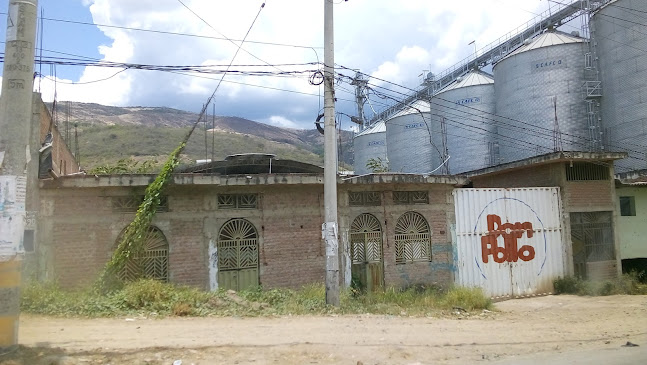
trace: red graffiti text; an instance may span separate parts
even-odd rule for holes
[[[518,248],[518,239],[524,236],[524,232],[528,238],[533,237],[533,228],[530,222],[518,223],[508,223],[502,224],[500,216],[494,215],[487,215],[488,234],[481,238],[482,254],[482,259],[484,263],[488,263],[489,256],[492,255],[493,259],[496,263],[513,262],[517,262],[519,258],[524,261],[529,261],[535,258],[535,251],[533,247],[528,245],[524,245]],[[503,237],[504,243],[504,247],[500,247],[497,242],[497,237]]]

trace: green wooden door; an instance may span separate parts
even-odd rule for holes
[[[224,289],[230,289],[238,291],[259,285],[258,244],[258,235],[254,226],[248,221],[244,219],[232,219],[223,225],[220,231],[217,247],[218,251],[218,287]]]
[[[352,262],[351,271],[355,285],[368,291],[375,291],[383,288],[384,279],[383,262],[382,235],[380,223],[372,214],[360,214],[353,222],[350,233],[351,253]]]

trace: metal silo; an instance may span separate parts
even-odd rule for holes
[[[431,102],[434,112],[432,116],[434,136],[434,142],[442,150],[446,149],[446,155],[450,156],[447,162],[450,173],[455,174],[480,169],[489,166],[495,161],[493,144],[496,133],[495,116],[495,99],[494,80],[491,75],[479,71],[473,70],[439,92],[433,97]]]
[[[497,140],[500,150],[499,163],[514,161],[559,150],[570,151],[587,151],[591,148],[587,117],[587,106],[581,89],[584,83],[585,55],[588,45],[583,38],[558,32],[549,31],[529,40],[495,64],[494,69],[497,122]]]
[[[356,174],[360,175],[374,172],[367,168],[366,164],[371,159],[381,159],[385,165],[387,161],[386,132],[386,126],[384,121],[379,121],[366,129],[355,136],[353,141],[354,145],[354,170]]]
[[[602,85],[601,109],[602,123],[605,134],[604,148],[611,151],[627,151],[630,157],[616,162],[616,171],[621,172],[647,168],[646,156],[647,148],[647,29],[644,25],[647,12],[647,0],[616,0],[602,7],[594,13],[591,23],[591,31],[594,42],[592,48],[597,55]]]
[[[431,143],[430,109],[427,101],[419,100],[414,102],[386,121],[386,131],[387,153],[389,164],[389,171],[395,172],[414,173],[424,174],[429,172],[435,168],[432,163],[432,158],[437,158],[439,152]]]

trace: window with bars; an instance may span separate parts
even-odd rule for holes
[[[394,204],[428,204],[429,200],[428,191],[394,191],[393,194]]]
[[[565,164],[566,172],[566,177],[567,181],[576,181],[599,180],[610,180],[609,167],[605,164],[596,164],[584,162],[577,162],[575,163],[569,163]]]
[[[258,194],[218,194],[218,209],[254,209],[258,208]]]
[[[367,191],[363,192],[349,192],[349,206],[377,206],[381,205],[381,193],[377,191]]]
[[[112,197],[112,210],[115,212],[122,212],[127,213],[136,212],[141,204],[144,200],[144,195],[133,195],[135,196],[130,196]],[[160,203],[157,208],[157,212],[166,212],[169,210],[168,205],[168,196],[160,196]]]

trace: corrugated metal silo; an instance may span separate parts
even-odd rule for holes
[[[627,151],[630,157],[616,162],[616,171],[621,172],[647,168],[646,154],[647,150],[647,29],[644,24],[647,11],[647,0],[618,0],[609,3],[598,10],[593,16],[591,27],[596,46],[594,51],[599,59],[600,77],[602,84],[601,113],[606,142],[605,149],[613,151]]]
[[[371,159],[381,159],[386,165],[387,161],[386,132],[386,126],[384,121],[379,121],[366,129],[355,136],[353,141],[354,145],[354,168],[355,174],[361,175],[373,172],[367,168],[366,164]]]
[[[494,160],[494,137],[496,133],[495,116],[495,99],[494,80],[491,75],[479,71],[473,70],[438,93],[433,97],[431,102],[434,112],[432,116],[432,130],[434,134],[434,142],[442,151],[442,146],[447,146],[449,173],[456,174],[488,167]],[[442,130],[447,131],[443,137]],[[444,121],[445,128],[441,127]]]
[[[500,151],[500,164],[552,152],[560,147],[554,145],[561,139],[561,150],[567,151],[586,151],[590,149],[587,115],[587,106],[581,89],[584,82],[584,56],[588,46],[583,38],[552,31],[542,34],[528,41],[495,64],[494,69],[497,122],[497,138]],[[559,133],[555,133],[555,119],[557,119]]]
[[[432,167],[432,158],[437,158],[439,152],[432,146],[431,139],[430,110],[428,101],[418,100],[395,115],[386,122],[386,131],[387,153],[389,164],[389,170],[393,172],[416,173],[422,174],[430,172],[434,167]]]

